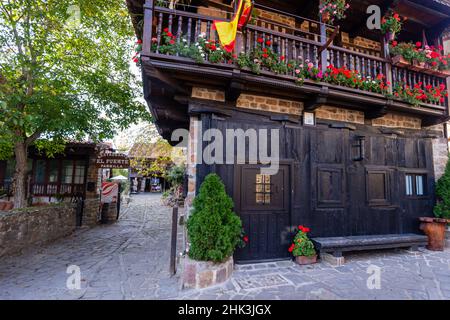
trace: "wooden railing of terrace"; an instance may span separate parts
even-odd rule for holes
[[[362,77],[375,79],[380,74],[385,75],[389,83],[389,93],[392,93],[394,87],[398,84],[404,88],[408,86],[413,88],[417,83],[430,84],[436,86],[444,85],[447,90],[446,77],[426,74],[419,71],[414,71],[392,65],[391,59],[373,56],[343,48],[332,44],[322,51],[327,40],[327,30],[333,27],[320,22],[296,16],[297,21],[310,21],[320,26],[318,33],[311,33],[285,25],[280,25],[286,32],[275,31],[273,26],[266,28],[260,26],[249,24],[242,33],[238,35],[236,49],[236,56],[242,52],[248,53],[258,45],[257,41],[259,37],[272,40],[270,46],[277,53],[286,57],[286,63],[290,60],[310,61],[317,67],[325,71],[328,65],[332,64],[337,67],[345,66],[349,69],[358,71]],[[213,29],[213,21],[222,19],[185,11],[171,9],[163,7],[154,7],[152,3],[147,2],[145,6],[145,14],[143,55],[148,56],[152,59],[172,59],[178,62],[189,60],[181,58],[178,53],[174,55],[162,54],[160,48],[162,41],[163,30],[166,28],[175,35],[178,43],[184,38],[188,45],[196,42],[202,32],[207,40],[218,40],[217,32]],[[443,102],[421,103],[420,107],[437,113],[448,114],[448,98]],[[231,65],[224,63],[213,64],[219,68],[236,68],[236,65]],[[283,76],[295,78],[294,74],[286,74]],[[209,64],[207,56],[204,64]],[[276,25],[275,21],[272,25]]]

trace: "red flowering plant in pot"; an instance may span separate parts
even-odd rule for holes
[[[257,43],[255,47],[252,51],[247,54],[243,53],[237,58],[237,62],[240,68],[249,68],[253,73],[260,74],[262,70],[269,71],[278,74],[285,74],[288,72],[293,70],[295,62],[293,61],[288,62],[285,56],[279,54],[272,49],[272,42],[270,39],[266,39],[259,37],[261,38],[257,38]]]
[[[314,245],[308,236],[310,229],[301,225],[298,228],[297,234],[294,239],[293,243],[288,249],[290,253],[292,253],[296,260],[299,265],[304,265],[313,264],[317,262],[317,255],[315,250]]]
[[[335,20],[341,20],[347,18],[345,13],[350,6],[345,0],[321,0],[319,6],[319,13],[324,23],[329,23],[333,24]]]
[[[439,74],[450,75],[449,71],[450,67],[450,55],[445,55],[443,51],[443,47],[441,46],[436,47],[432,46],[425,46],[424,54],[426,59],[426,63],[428,64],[429,68],[435,71]]]
[[[396,36],[402,29],[402,23],[408,19],[406,17],[402,17],[397,13],[391,10],[382,18],[381,25],[381,30],[384,35],[385,35],[387,40],[389,41],[393,41],[396,37]]]

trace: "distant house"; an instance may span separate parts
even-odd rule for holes
[[[171,155],[172,147],[166,142],[161,140],[153,143],[138,142],[134,144],[128,153],[131,165],[130,180],[132,186],[131,191],[135,185],[135,191],[140,192],[159,192],[167,189],[167,183],[165,177],[166,170],[174,164],[171,159]]]
[[[97,169],[95,162],[96,155],[101,149],[110,148],[104,144],[98,144],[90,142],[71,142],[66,145],[65,151],[61,154],[58,154],[53,158],[46,157],[45,153],[40,153],[35,147],[30,147],[28,153],[28,182],[27,191],[31,204],[49,203],[59,201],[69,201],[75,198],[95,198],[99,197],[99,190],[101,187],[101,170]],[[15,163],[14,158],[6,161],[0,161],[0,189],[10,197],[12,196],[12,183]]]

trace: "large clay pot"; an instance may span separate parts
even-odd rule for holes
[[[7,203],[3,201],[0,201],[0,211],[4,211]]]
[[[420,222],[421,220],[420,229],[428,236],[428,242],[427,249],[433,251],[443,251],[445,244],[445,237],[447,228],[447,224],[450,223],[450,220],[444,219],[425,217],[419,218]]]
[[[303,256],[299,256],[295,259],[297,264],[302,265],[308,265],[317,263],[317,255],[316,255],[309,257]]]

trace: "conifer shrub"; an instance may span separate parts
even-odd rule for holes
[[[436,194],[438,202],[434,209],[434,213],[436,217],[441,218],[450,219],[450,161],[447,163],[444,175],[439,179],[436,185]]]
[[[210,174],[205,179],[201,186],[198,194],[195,198],[193,204],[193,210],[187,222],[188,237],[190,242],[189,257],[195,260],[204,261],[222,262],[232,255],[236,247],[241,242],[242,223],[239,217],[233,211],[234,204],[231,198],[227,195],[224,185],[218,175],[214,174]]]

